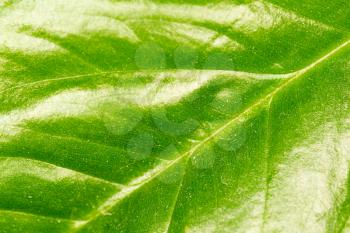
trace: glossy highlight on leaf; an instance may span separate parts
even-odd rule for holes
[[[350,2],[342,0],[327,1],[251,0],[143,0],[139,1],[99,0],[4,0],[0,5],[0,233],[205,233],[231,233],[310,232],[321,233],[350,232],[350,33]]]

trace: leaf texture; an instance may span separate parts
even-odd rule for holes
[[[264,1],[174,0],[135,1],[89,0],[9,0],[0,3],[0,165],[0,233],[100,233],[213,232],[217,233],[246,232],[349,232],[350,92],[350,4],[342,0],[327,1],[322,0],[300,1],[274,0]]]

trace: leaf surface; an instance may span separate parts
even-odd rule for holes
[[[81,1],[24,0],[0,2],[0,188],[0,229],[1,233],[154,232],[350,232],[349,214],[350,104],[350,45],[349,4],[342,0],[327,2],[322,0],[302,1],[272,0],[268,1],[179,1],[125,1],[85,0]]]

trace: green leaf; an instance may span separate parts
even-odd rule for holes
[[[323,0],[296,1],[282,0],[255,1],[245,0],[222,1],[216,0],[168,0],[141,1],[73,0],[6,0],[0,4],[0,233],[92,233],[219,232],[350,232],[350,162],[350,4],[344,0],[327,1]]]

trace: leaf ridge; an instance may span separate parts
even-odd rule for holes
[[[170,215],[166,229],[164,232],[168,233],[172,222],[175,210],[176,207],[179,200],[179,196],[182,190],[185,177],[187,173],[187,168],[189,159],[187,159],[185,163],[185,169],[184,174],[182,174],[181,182],[180,182],[178,190],[177,190],[173,206],[171,207],[169,217]]]
[[[271,105],[273,100],[273,96],[268,103],[267,106],[267,119],[266,136],[265,155],[265,159],[266,159],[264,171],[265,175],[265,181],[263,206],[262,221],[260,232],[263,233],[265,232],[265,226],[267,222],[268,201],[269,197],[268,198],[269,193],[270,185],[269,166],[270,151],[271,137]]]
[[[46,165],[54,166],[58,168],[65,169],[73,172],[80,177],[82,177],[90,179],[104,183],[107,183],[115,187],[120,188],[125,188],[125,185],[115,182],[114,182],[100,178],[95,176],[78,171],[73,169],[55,165],[56,164],[49,163],[45,161],[35,159],[31,158],[18,156],[12,157],[8,156],[4,157],[1,156],[0,158],[3,159],[14,159],[12,158],[20,159],[24,159],[30,161],[34,161],[39,162],[43,164],[48,164]]]
[[[26,87],[34,85],[48,82],[52,82],[66,80],[80,78],[89,77],[98,75],[111,74],[116,73],[116,71],[107,71],[105,72],[100,72],[84,74],[75,75],[71,76],[67,76],[50,79],[50,78],[42,80],[32,82],[24,84],[14,86],[0,92],[0,94],[2,94],[6,92],[18,89],[24,87]]]

